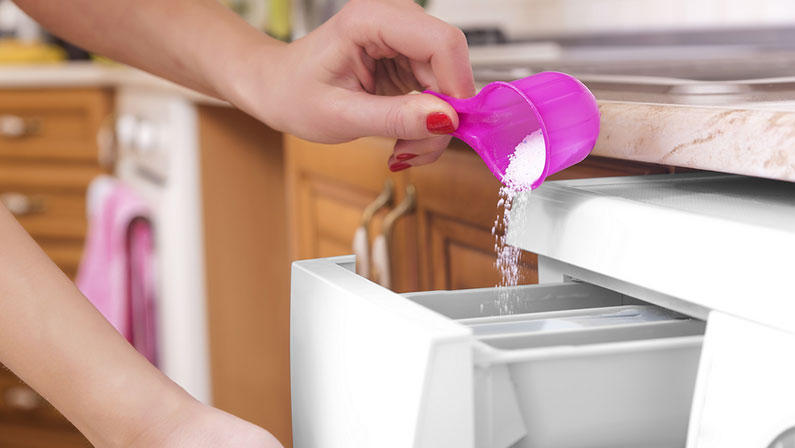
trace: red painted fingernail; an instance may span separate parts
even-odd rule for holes
[[[416,157],[418,155],[409,153],[402,153],[404,154],[400,154],[396,155],[396,159],[400,161],[404,161],[412,159]]]
[[[389,169],[393,172],[397,172],[408,168],[412,165],[405,163],[399,162],[401,163],[396,163],[390,166]]]
[[[451,120],[446,114],[439,112],[435,112],[428,115],[426,121],[426,126],[428,130],[432,133],[437,134],[448,134],[455,131]]]

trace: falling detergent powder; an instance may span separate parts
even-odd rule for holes
[[[522,250],[516,247],[506,244],[506,236],[510,221],[510,212],[517,198],[517,194],[521,191],[526,192],[521,197],[526,199],[529,194],[531,185],[539,179],[543,174],[546,161],[546,146],[542,132],[538,130],[524,138],[516,147],[514,153],[510,156],[509,165],[503,178],[504,186],[500,189],[497,207],[498,211],[492,231],[495,238],[496,266],[500,274],[500,278],[497,288],[497,306],[500,314],[510,314],[514,312],[518,298],[511,294],[509,287],[518,285],[521,279],[521,275],[519,263]]]

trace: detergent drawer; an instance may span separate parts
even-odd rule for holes
[[[520,286],[507,291],[493,288],[396,294],[355,274],[353,256],[295,262],[292,271],[291,314],[291,361],[294,444],[295,448],[439,448],[684,447],[705,323],[699,320],[584,282]],[[508,299],[510,314],[500,315]]]
[[[795,331],[795,302],[792,298],[792,255],[795,251],[795,183],[715,173],[689,173],[683,174],[600,178],[549,182],[517,199],[512,210],[508,238],[510,244],[539,255],[540,282],[558,281],[571,277],[631,295],[667,308],[675,309],[706,320],[710,312],[719,311],[786,331]]]

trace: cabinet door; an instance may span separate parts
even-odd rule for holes
[[[213,405],[268,429],[288,448],[291,444],[289,364],[289,265],[283,164],[282,135],[239,111],[230,108],[205,105],[198,107],[205,245],[205,267]]]
[[[363,212],[382,193],[387,178],[393,181],[394,198],[390,206],[385,207],[375,215],[369,227],[369,248],[382,229],[381,225],[384,215],[405,198],[405,173],[389,173],[387,163],[394,141],[382,138],[367,138],[339,145],[326,145],[309,142],[287,135],[285,141],[288,190],[288,212],[291,231],[291,253],[294,259],[319,258],[352,254],[354,234],[361,223]],[[404,290],[416,283],[415,254],[416,245],[404,243],[417,239],[412,232],[412,216],[398,220],[389,243],[393,290]]]
[[[3,125],[0,131],[0,158],[33,162],[40,161],[55,161],[96,164],[97,158],[97,131],[112,109],[112,95],[109,90],[94,88],[76,89],[0,89],[0,121]]]
[[[495,266],[495,237],[491,232],[496,218],[498,195],[500,184],[475,153],[461,142],[454,141],[440,160],[433,164],[408,170],[409,181],[417,187],[417,221],[419,264],[419,289],[461,289],[494,286],[499,282],[499,273]],[[593,157],[589,158],[579,164],[549,178],[551,180],[660,173],[669,172],[667,167]],[[525,251],[520,258],[521,283],[537,283],[537,257]]]
[[[89,442],[78,432],[71,425],[64,417],[40,396],[17,378],[10,371],[0,368],[0,446],[21,448],[56,447],[70,448],[75,447],[90,447]]]
[[[85,89],[0,89],[0,202],[6,206],[54,262],[71,278],[75,277],[82,252],[87,225],[85,205],[86,189],[93,178],[104,172],[97,160],[97,134],[112,109],[112,93],[104,89],[89,88]],[[51,446],[66,447],[90,446],[87,440],[57,411],[4,367],[0,366],[0,446],[27,448]]]

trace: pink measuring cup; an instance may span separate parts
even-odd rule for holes
[[[502,182],[512,155],[517,145],[527,136],[540,129],[544,136],[546,147],[546,159],[543,174],[529,187],[534,190],[549,176],[582,161],[594,147],[599,131],[599,110],[593,94],[577,79],[567,74],[556,72],[544,72],[510,82],[494,82],[487,85],[473,98],[460,99],[429,91],[423,92],[439,97],[447,102],[458,112],[459,127],[452,135],[464,141],[477,152],[494,175]]]

